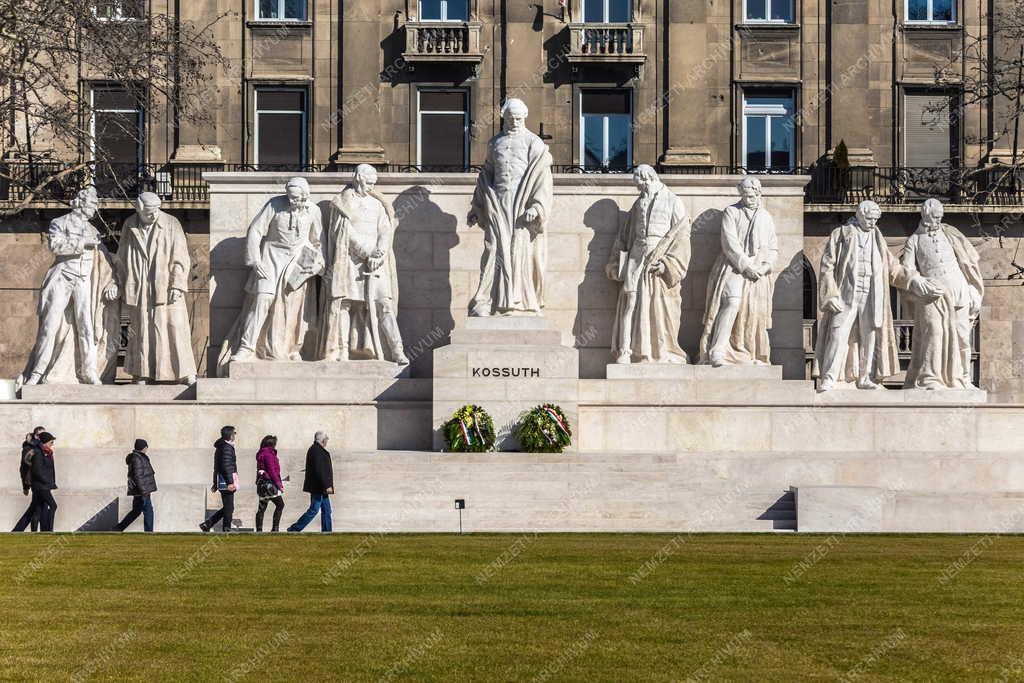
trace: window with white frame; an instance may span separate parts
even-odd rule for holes
[[[419,17],[421,21],[435,21],[444,22],[467,21],[469,17],[469,0],[420,0],[420,12]]]
[[[744,13],[745,23],[795,23],[793,0],[744,0]]]
[[[469,128],[468,91],[460,89],[422,89],[418,91],[417,146],[417,154],[418,164],[422,167],[465,167],[468,163],[468,136]]]
[[[762,90],[750,90],[744,93],[742,134],[743,164],[748,170],[787,170],[794,167],[796,143],[793,100],[792,91]]]
[[[945,24],[956,23],[956,9],[955,0],[906,0],[906,23]]]
[[[93,5],[93,13],[96,18],[103,21],[121,21],[137,19],[141,19],[144,15],[144,5],[143,0],[96,0]]]
[[[631,21],[631,6],[632,0],[583,0],[583,22],[588,23],[625,23]]]
[[[256,0],[256,18],[260,20],[305,21],[307,0]]]
[[[255,117],[254,162],[261,167],[298,169],[306,163],[307,153],[307,94],[305,88],[261,87],[255,91]]]
[[[631,91],[627,89],[609,90],[585,90],[581,92],[581,120],[580,153],[581,165],[587,170],[626,170],[632,166],[632,124]]]

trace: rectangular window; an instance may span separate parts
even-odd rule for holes
[[[955,0],[907,0],[906,9],[906,19],[907,23],[950,24],[956,22]]]
[[[904,165],[911,168],[924,167],[942,167],[950,165],[953,160],[957,158],[957,136],[952,114],[955,106],[955,98],[949,94],[923,91],[908,91],[904,97]]]
[[[793,0],[745,0],[745,23],[795,23]]]
[[[631,21],[631,0],[583,0],[583,22],[588,23],[626,23]]]
[[[581,148],[580,157],[582,166],[587,170],[626,170],[632,166],[632,122],[631,91],[627,89],[617,90],[585,90],[581,92]]]
[[[468,92],[464,90],[425,90],[418,90],[418,164],[424,168],[464,168],[468,163],[468,137],[469,125]]]
[[[269,87],[256,89],[254,161],[261,168],[299,169],[306,163],[307,133],[306,90],[299,88],[275,88]]]
[[[793,95],[787,91],[751,90],[744,93],[743,108],[743,165],[750,171],[767,170],[788,170],[794,168],[796,143],[793,113]]]
[[[306,8],[307,0],[256,0],[256,17],[260,20],[275,20],[302,21],[306,20]]]
[[[95,183],[100,196],[130,196],[135,190],[144,160],[144,109],[137,95],[125,87],[116,85],[97,85],[92,90],[92,154],[95,161]]]
[[[93,13],[96,18],[103,21],[120,21],[138,19],[144,18],[144,0],[96,0],[93,5]]]
[[[468,21],[469,13],[468,0],[420,0],[420,21],[457,21],[461,22]]]

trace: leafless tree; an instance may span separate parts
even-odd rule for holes
[[[228,65],[212,33],[215,24],[227,15],[220,14],[203,26],[165,14],[148,12],[146,0],[0,0],[0,153],[0,185],[6,184],[16,200],[0,208],[0,216],[15,214],[40,197],[66,197],[68,190],[88,182],[114,155],[95,136],[91,83],[112,83],[121,88],[118,97],[136,109],[147,112],[151,122],[165,116],[174,127],[186,122],[200,124],[211,116],[209,85],[214,73]],[[141,136],[141,131],[128,120],[114,116],[105,121],[106,126],[121,126],[120,137]]]

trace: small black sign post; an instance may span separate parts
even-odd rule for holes
[[[465,499],[454,499],[455,507],[459,512],[459,532],[460,536],[463,532],[462,527],[462,512],[466,506]]]

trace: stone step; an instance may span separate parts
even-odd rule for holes
[[[289,379],[296,380],[320,378],[345,379],[389,379],[409,376],[409,366],[400,366],[391,362],[376,360],[324,361],[255,361],[233,361],[227,365],[227,376],[233,379]]]
[[[898,389],[859,390],[855,388],[844,387],[814,394],[814,403],[819,404],[879,405],[900,404],[916,404],[929,405],[934,404],[953,405],[986,403],[989,397],[986,391],[979,389],[946,389],[942,390]]]
[[[731,381],[782,380],[782,365],[727,365],[715,368],[709,365],[660,363],[642,363],[620,364],[611,363],[606,366],[606,379],[656,379],[674,381],[695,381],[699,382],[727,380]]]
[[[126,384],[92,385],[82,384],[46,384],[23,386],[21,392],[21,401],[40,403],[90,403],[97,404],[120,403],[137,403],[142,404],[192,400],[196,399],[196,385],[187,386],[178,384],[138,385]]]

